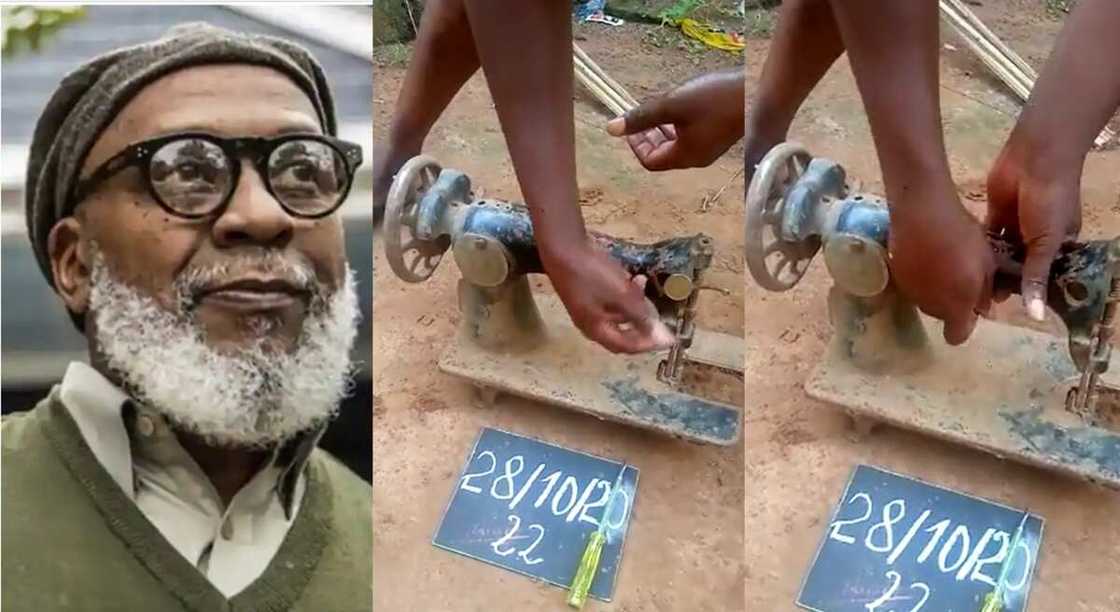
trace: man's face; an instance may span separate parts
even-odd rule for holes
[[[356,333],[357,297],[344,257],[342,229],[337,213],[313,221],[290,216],[270,194],[251,160],[239,160],[241,173],[227,206],[210,217],[191,220],[164,211],[151,195],[142,172],[132,167],[112,176],[80,204],[76,214],[55,225],[49,243],[56,288],[71,311],[83,313],[94,356],[121,384],[181,428],[220,446],[257,447],[273,445],[326,421],[334,414],[347,391],[351,364],[348,356]],[[149,85],[124,108],[89,153],[83,177],[131,144],[179,132],[204,132],[224,138],[267,137],[289,132],[319,132],[315,111],[306,96],[287,78],[266,68],[225,64],[178,71]],[[171,170],[152,167],[152,176],[164,188],[191,191],[203,178],[188,163]],[[297,187],[306,185],[306,177],[281,174],[273,180],[291,180]]]
[[[308,220],[289,216],[267,190],[262,178],[249,159],[240,159],[241,175],[227,206],[213,217],[187,220],[164,211],[150,195],[141,170],[131,167],[112,177],[79,206],[83,249],[93,240],[113,276],[171,311],[181,308],[183,297],[209,345],[218,349],[233,349],[264,338],[273,349],[292,350],[309,313],[311,295],[283,270],[311,273],[313,282],[329,295],[344,282],[345,268],[342,227],[337,213],[321,219]],[[289,132],[321,133],[316,113],[306,94],[284,75],[264,67],[232,64],[195,67],[177,71],[150,84],[128,103],[94,145],[83,167],[83,177],[132,143],[178,132],[199,131],[222,137],[274,136]],[[183,279],[193,277],[202,281],[187,285],[185,296]]]

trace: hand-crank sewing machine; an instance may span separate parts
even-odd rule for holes
[[[682,390],[681,382],[704,367],[733,375],[741,389],[744,364],[743,338],[699,329],[695,321],[701,277],[712,261],[713,241],[703,234],[642,245],[594,233],[592,237],[632,274],[647,276],[646,295],[678,339],[667,355],[614,355],[585,339],[570,321],[558,298],[533,294],[526,275],[543,273],[527,208],[521,205],[474,197],[469,177],[455,170],[442,168],[431,158],[419,156],[405,164],[395,178],[386,203],[384,238],[388,262],[398,278],[418,284],[431,276],[450,249],[462,275],[457,288],[461,318],[459,333],[440,361],[441,370],[473,382],[487,401],[504,392],[697,442],[731,446],[740,438],[741,414],[739,407]]]
[[[849,192],[843,168],[829,159],[815,158],[799,145],[787,143],[775,147],[758,166],[747,195],[747,264],[755,281],[770,291],[787,291],[799,283],[814,257],[821,251],[833,283],[827,301],[834,334],[829,351],[806,385],[808,395],[843,406],[864,434],[878,421],[914,429],[998,455],[1053,469],[1120,488],[1120,376],[1109,370],[1114,325],[1120,305],[1120,239],[1067,245],[1052,266],[1046,302],[1068,328],[1068,344],[1050,335],[981,319],[967,345],[953,348],[927,340],[931,322],[900,296],[890,279],[887,250],[889,219],[886,203],[872,195]],[[995,286],[1019,292],[1023,251],[993,236],[989,237],[999,265]]]

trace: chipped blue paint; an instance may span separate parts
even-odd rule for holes
[[[1042,408],[1016,412],[1000,411],[1000,416],[1009,423],[1012,432],[1021,437],[1026,444],[1039,454],[1056,459],[1067,464],[1083,465],[1095,472],[1104,473],[1112,479],[1120,479],[1120,435],[1100,428],[1088,427],[1062,427],[1041,418]]]
[[[1042,365],[1045,372],[1058,381],[1068,380],[1079,375],[1079,371],[1077,370],[1070,357],[1065,344],[1057,341],[1048,342],[1044,350],[1044,360]]]
[[[740,413],[731,407],[692,396],[675,392],[653,393],[641,387],[636,376],[617,380],[609,380],[602,383],[613,399],[624,407],[623,411],[628,415],[678,431],[683,435],[691,435],[730,442],[734,442],[739,434]]]

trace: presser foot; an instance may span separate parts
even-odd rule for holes
[[[488,389],[580,412],[588,415],[698,443],[725,446],[737,444],[741,436],[744,347],[743,338],[697,329],[688,356],[695,352],[700,363],[688,362],[681,384],[672,386],[657,379],[657,367],[664,356],[656,353],[640,355],[614,355],[590,342],[571,324],[558,298],[537,294],[535,302],[545,330],[538,345],[524,350],[496,350],[478,342],[469,325],[465,325],[438,362],[442,371]],[[689,392],[690,386],[712,392],[708,397]]]
[[[1066,395],[1077,385],[1080,374],[1070,361],[1065,341],[1049,335],[982,319],[966,345],[957,348],[931,342],[929,359],[920,368],[898,369],[887,374],[869,372],[852,360],[851,344],[835,337],[826,355],[806,384],[807,395],[842,407],[854,420],[873,421],[913,430],[1004,458],[1054,470],[1120,490],[1120,434],[1115,413],[1107,419],[1107,390],[1120,388],[1120,377],[1115,370],[1101,374],[1099,410],[1095,419],[1087,419],[1066,409]],[[940,336],[939,323],[922,317],[928,336]],[[1111,403],[1120,406],[1115,395]]]

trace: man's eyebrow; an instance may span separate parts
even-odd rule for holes
[[[212,125],[198,124],[185,124],[161,130],[151,136],[157,138],[174,134],[194,132],[230,137],[242,136],[246,134],[229,134],[214,129]],[[317,124],[307,123],[290,123],[268,131],[262,134],[268,136],[278,136],[292,134],[322,134],[323,132]]]
[[[293,125],[282,127],[275,132],[276,135],[284,135],[296,133],[321,133],[321,131],[317,125],[312,128],[308,124],[302,125]]]

